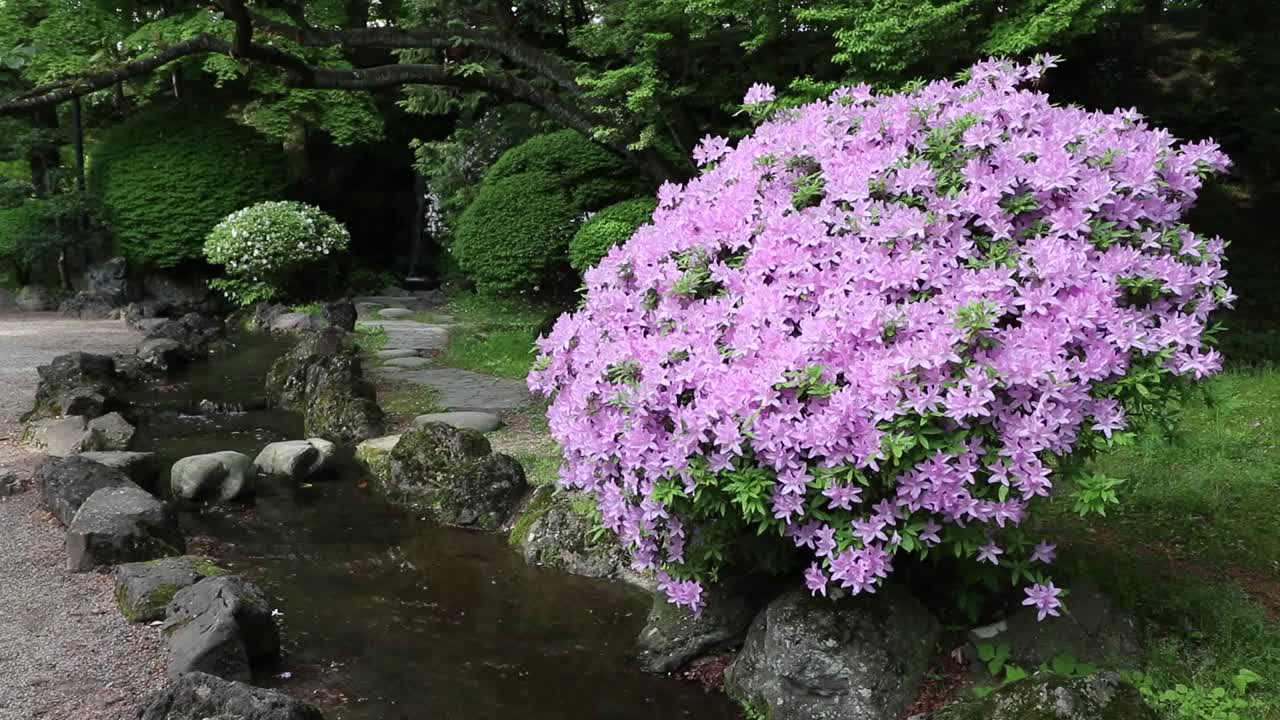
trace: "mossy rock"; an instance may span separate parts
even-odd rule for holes
[[[179,556],[144,562],[130,563],[117,566],[113,572],[117,602],[123,616],[130,622],[146,622],[164,619],[165,608],[178,592],[204,578],[225,575],[225,571],[208,558],[201,556]]]
[[[589,496],[544,486],[536,490],[515,522],[510,537],[510,543],[529,563],[583,576],[600,578],[613,576],[628,565],[626,554],[611,534],[599,532],[596,506]]]
[[[375,476],[380,488],[391,501],[431,515],[438,521],[448,525],[493,531],[502,527],[524,496],[527,485],[522,467],[510,456],[493,453],[489,443],[482,434],[472,430],[455,428],[439,423],[428,423],[403,435],[390,453],[383,478]]]
[[[354,459],[360,465],[377,481],[385,483],[389,475],[389,464],[390,454],[400,439],[401,435],[392,435],[366,440],[358,445],[354,453]]]
[[[303,413],[306,436],[320,438],[339,444],[350,445],[382,434],[385,422],[384,413],[378,405],[374,386],[365,379],[358,350],[343,331],[331,329],[323,332],[312,333],[274,364],[267,378],[268,396],[275,405]]]
[[[1028,679],[1008,684],[980,700],[975,700],[948,707],[936,714],[936,720],[1158,720],[1155,711],[1146,704],[1139,691],[1112,672],[1097,672],[1084,677],[1070,678],[1042,672]]]

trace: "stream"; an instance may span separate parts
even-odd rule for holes
[[[731,701],[683,679],[642,674],[634,663],[634,642],[648,613],[649,596],[631,587],[528,567],[500,535],[488,535],[442,527],[392,506],[367,489],[357,470],[348,468],[332,479],[306,484],[260,479],[257,500],[246,506],[183,513],[182,522],[193,552],[208,553],[229,570],[261,585],[279,610],[285,656],[279,667],[256,681],[290,692],[322,708],[330,720],[463,720],[596,718],[614,720],[654,720],[685,717],[712,720],[740,717]],[[298,416],[261,407],[264,379],[271,363],[287,346],[266,338],[240,337],[235,348],[189,370],[169,384],[141,389],[127,399],[160,410],[138,428],[137,449],[156,452],[163,467],[190,454],[234,449],[253,456],[268,442],[303,437]]]

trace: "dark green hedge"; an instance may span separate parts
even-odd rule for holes
[[[219,112],[184,106],[144,109],[107,131],[92,153],[88,187],[102,208],[103,219],[123,254],[144,265],[170,267],[201,258],[202,243],[214,225],[233,211],[261,201],[283,198],[287,180],[287,167],[282,149],[256,132],[228,120]]]
[[[580,273],[599,262],[612,247],[628,240],[638,228],[648,223],[657,205],[656,201],[650,198],[638,198],[614,204],[596,213],[579,228],[570,242],[569,257],[571,266]]]
[[[550,290],[544,285],[565,274],[568,244],[578,212],[556,177],[546,172],[527,172],[483,183],[476,198],[460,217],[452,251],[460,267],[482,293],[496,295]]]
[[[646,180],[616,157],[575,131],[567,130],[538,136],[505,152],[488,170],[476,197],[459,218],[451,251],[461,270],[475,283],[479,291],[489,294],[553,291],[568,274],[569,241],[580,219],[589,213],[651,189]]]

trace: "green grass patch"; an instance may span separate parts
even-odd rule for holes
[[[367,354],[375,354],[385,348],[389,340],[387,331],[382,326],[358,324],[355,329],[353,343],[363,352]]]
[[[291,306],[291,311],[299,313],[303,313],[317,317],[324,317],[324,305],[318,302],[311,303],[300,304]]]
[[[437,359],[440,364],[508,378],[522,379],[527,376],[535,357],[534,340],[550,320],[559,315],[562,310],[559,306],[497,299],[471,294],[462,294],[450,299],[448,314],[452,321],[449,348]]]
[[[1132,538],[1168,546],[1210,562],[1247,566],[1280,575],[1280,370],[1229,372],[1207,383],[1204,396],[1190,402],[1172,438],[1153,431],[1141,434],[1133,445],[1102,456],[1093,464],[1100,473],[1127,480],[1120,488],[1122,503],[1102,522]]]
[[[440,393],[434,386],[406,383],[383,384],[378,387],[378,403],[393,421],[406,421],[423,414],[442,412],[444,408],[440,403]]]

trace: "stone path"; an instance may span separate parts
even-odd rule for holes
[[[391,381],[432,386],[439,391],[441,405],[448,410],[484,411],[492,412],[522,408],[530,402],[530,394],[524,381],[501,378],[460,369],[435,366],[429,358],[448,348],[449,325],[422,323],[411,320],[360,320],[359,327],[382,327],[387,333],[388,342],[381,354],[381,362],[372,371]]]
[[[440,392],[440,405],[450,411],[485,411],[489,412],[518,409],[528,404],[532,398],[524,381],[501,378],[455,368],[427,367],[412,369],[384,366],[378,369],[379,374],[396,381],[433,386]]]

